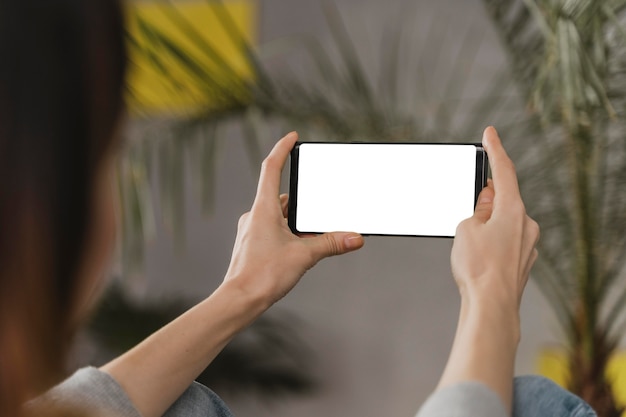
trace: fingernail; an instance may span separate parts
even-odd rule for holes
[[[488,137],[487,133],[489,129],[492,126],[488,126],[483,132],[482,140],[482,144],[485,149],[489,148],[488,147],[488,141],[487,137]]]
[[[363,244],[363,239],[361,235],[357,234],[349,234],[351,235],[347,235],[344,239],[344,244],[347,249],[355,249],[361,247]]]
[[[488,126],[484,131],[482,140],[482,144],[484,148],[488,151],[490,146],[491,146],[491,143],[493,140],[492,136],[494,135],[498,136],[497,130],[492,126]],[[489,130],[493,130],[492,135],[487,134]]]
[[[288,133],[283,137],[285,138],[292,137],[290,136],[297,135],[297,132],[296,131],[292,131]]]

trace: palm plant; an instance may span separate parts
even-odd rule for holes
[[[534,140],[525,142],[528,148],[534,148],[533,178],[525,178],[525,193],[532,198],[531,212],[539,221],[543,230],[540,252],[538,283],[555,311],[567,340],[569,368],[569,388],[590,403],[601,416],[619,416],[623,409],[618,407],[606,372],[607,364],[618,345],[626,326],[626,261],[626,196],[623,191],[626,180],[626,106],[625,62],[626,39],[619,16],[626,6],[626,1],[548,0],[484,0],[486,7],[494,22],[509,58],[515,79],[533,114],[535,131]]]

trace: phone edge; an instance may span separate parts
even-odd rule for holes
[[[482,144],[474,144],[476,147],[476,167],[475,192],[474,207],[476,207],[479,195],[483,188],[487,185],[488,171],[489,166],[488,161],[488,156]]]
[[[288,212],[287,218],[289,227],[294,234],[298,233],[296,226],[297,199],[298,169],[299,147],[304,142],[297,141],[290,153],[290,178],[289,189]]]

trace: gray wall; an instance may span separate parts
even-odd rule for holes
[[[356,253],[324,261],[307,274],[297,288],[272,309],[293,311],[302,321],[302,333],[316,356],[315,369],[325,388],[313,397],[289,399],[269,405],[253,399],[231,399],[230,404],[237,415],[272,416],[410,416],[433,389],[444,366],[455,329],[459,299],[449,268],[450,240],[434,239],[369,237],[363,249]],[[177,258],[170,239],[163,233],[148,249],[146,288],[149,298],[178,294],[194,299],[208,295],[220,282],[228,264],[239,215],[248,209],[253,199],[258,172],[250,167],[238,129],[224,130],[222,137],[215,213],[208,219],[200,215],[197,203],[190,196],[188,205],[187,250]],[[382,27],[397,24],[401,14],[418,46],[420,36],[434,19],[446,23],[441,29],[447,40],[431,48],[456,48],[471,27],[484,38],[477,69],[473,74],[472,86],[488,83],[495,67],[502,64],[504,58],[478,0],[431,0],[418,2],[337,0],[338,5],[368,65],[376,66],[376,53],[370,46],[379,35]],[[261,2],[261,40],[266,41],[296,32],[307,32],[327,36],[319,1],[269,0]],[[553,319],[535,285],[530,283],[522,306],[523,338],[519,351],[517,373],[532,373],[538,349],[556,339]],[[266,151],[279,136],[278,131],[266,139]],[[479,140],[472,131],[471,140]],[[468,95],[477,93],[471,87]]]

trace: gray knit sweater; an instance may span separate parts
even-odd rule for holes
[[[43,396],[29,403],[27,407],[37,416],[37,411],[51,407],[59,407],[81,411],[90,416],[125,417],[142,417],[123,389],[111,376],[95,368],[89,367],[78,371]],[[460,417],[469,416],[492,417],[505,417],[507,414],[501,401],[496,394],[484,385],[474,382],[467,382],[458,384],[436,392],[426,401],[418,413],[416,417]],[[202,385],[194,382],[166,413],[165,417],[232,417],[231,413],[219,397]]]

